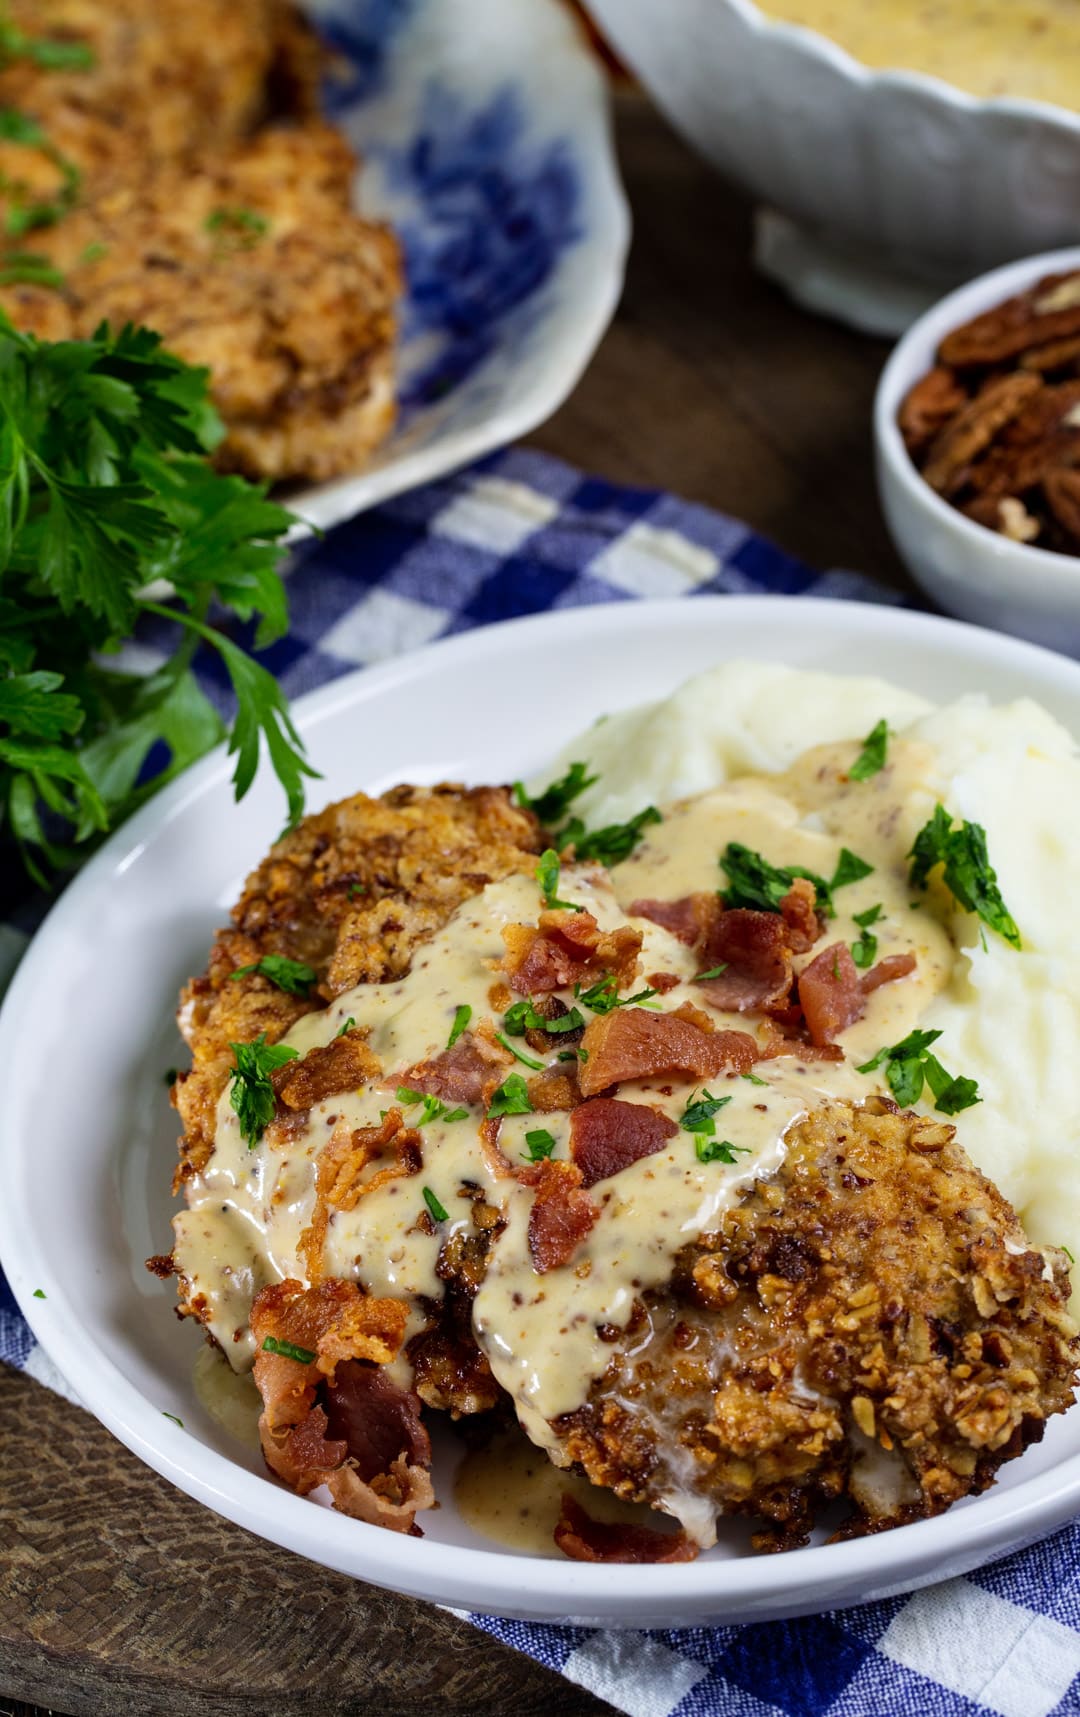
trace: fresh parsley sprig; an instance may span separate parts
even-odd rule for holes
[[[521,781],[514,783],[513,791],[516,802],[521,806],[532,811],[543,828],[553,828],[563,816],[572,802],[600,777],[587,774],[588,764],[579,761],[571,763],[566,775],[550,785],[535,797],[530,797]]]
[[[882,719],[874,727],[863,742],[859,755],[848,772],[848,779],[857,782],[865,782],[884,768],[886,760],[889,732],[886,720]]]
[[[575,861],[597,860],[610,868],[629,857],[643,838],[646,827],[663,822],[661,815],[655,806],[650,805],[622,824],[611,824],[590,832],[579,817],[572,818],[557,834],[560,851],[573,844]]]
[[[114,334],[104,324],[90,340],[49,343],[0,322],[0,814],[36,880],[73,863],[79,846],[99,837],[224,736],[224,725],[192,674],[192,659],[202,644],[219,654],[232,684],[237,708],[229,737],[237,798],[251,787],[263,743],[286,792],[291,822],[303,813],[303,778],[312,774],[276,680],[210,618],[215,604],[243,623],[257,618],[255,648],[262,648],[287,630],[286,600],[278,569],[293,516],[253,484],[215,472],[205,459],[223,433],[207,396],[207,373],[172,356],[151,331],[129,326]],[[164,666],[148,677],[116,672],[107,659],[147,613],[172,624],[179,633]],[[160,600],[146,588],[164,578],[173,596]]]
[[[270,954],[262,956],[258,961],[234,970],[230,978],[235,981],[252,974],[263,976],[284,992],[300,996],[306,996],[319,975],[315,969],[303,962],[296,961],[281,955]]]
[[[561,900],[557,896],[561,866],[558,853],[553,849],[548,849],[541,854],[535,869],[535,878],[542,894],[545,908],[549,910],[568,910],[580,913],[584,910],[582,906]]]
[[[916,1030],[895,1045],[884,1047],[870,1061],[857,1068],[860,1073],[871,1074],[884,1064],[887,1082],[896,1101],[904,1108],[910,1108],[922,1095],[924,1084],[929,1084],[937,1111],[952,1116],[981,1101],[976,1081],[966,1076],[953,1077],[929,1049],[943,1035],[940,1030]]]
[[[845,847],[841,850],[831,881],[802,866],[775,867],[759,853],[740,843],[729,842],[719,861],[726,874],[727,882],[722,892],[726,908],[745,908],[779,913],[782,901],[797,878],[809,880],[815,886],[818,908],[831,918],[835,916],[834,892],[873,873],[873,866]]]
[[[940,864],[944,883],[963,908],[978,915],[981,920],[1018,951],[1022,946],[1018,926],[1004,903],[995,871],[989,860],[986,833],[981,825],[964,821],[959,828],[953,828],[953,817],[938,803],[932,816],[917,835],[910,853],[910,882],[917,888],[926,889],[931,872]]]
[[[229,1043],[235,1059],[230,1084],[230,1103],[239,1118],[240,1131],[250,1150],[256,1147],[275,1114],[276,1098],[270,1076],[275,1070],[297,1057],[297,1049],[283,1044],[267,1045],[265,1031],[253,1041],[248,1043]]]

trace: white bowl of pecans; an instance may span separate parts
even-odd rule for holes
[[[912,576],[943,608],[966,619],[1080,655],[1080,247],[1027,258],[986,274],[949,295],[915,323],[896,347],[879,381],[875,405],[875,435],[879,492],[890,533]]]

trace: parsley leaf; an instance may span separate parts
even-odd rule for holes
[[[525,1138],[528,1149],[528,1161],[537,1162],[551,1157],[556,1147],[556,1140],[548,1129],[534,1129],[526,1132]]]
[[[348,1034],[349,1031],[355,1028],[356,1022],[354,1016],[348,1016],[338,1031],[335,1035],[335,1039],[340,1038]]]
[[[495,1032],[496,1038],[514,1057],[517,1061],[535,1071],[543,1071],[545,1066],[544,1062],[533,1059],[517,1049],[513,1043],[504,1033]]]
[[[929,1084],[935,1100],[934,1107],[944,1114],[955,1114],[981,1101],[976,1081],[963,1076],[955,1078],[946,1072],[936,1057],[928,1052],[942,1034],[940,1030],[915,1030],[898,1044],[881,1049],[874,1058],[856,1070],[867,1075],[885,1064],[886,1079],[894,1098],[901,1107],[909,1108],[920,1099],[925,1083]]]
[[[278,567],[293,516],[252,483],[213,471],[206,458],[224,433],[207,397],[208,375],[166,352],[153,332],[129,326],[114,334],[104,324],[90,340],[49,343],[0,322],[0,817],[36,880],[45,881],[45,868],[66,869],[81,846],[97,840],[175,774],[220,741],[226,729],[192,674],[193,657],[204,648],[221,656],[238,705],[230,737],[237,797],[250,787],[263,745],[287,792],[292,820],[303,810],[303,777],[311,774],[276,680],[210,618],[216,603],[242,622],[258,620],[254,646],[259,650],[287,629],[286,601]],[[107,661],[143,614],[154,614],[176,629],[163,667],[146,678],[116,672]],[[26,141],[36,136],[33,125],[0,108],[0,136]],[[156,580],[167,580],[175,594],[163,602],[147,593]]]
[[[216,238],[222,246],[228,244],[240,249],[249,249],[270,230],[270,221],[265,215],[244,206],[223,206],[214,209],[204,220],[204,229]]]
[[[247,1043],[229,1043],[235,1057],[230,1086],[230,1103],[239,1118],[241,1135],[251,1150],[258,1144],[266,1127],[273,1119],[276,1103],[275,1093],[270,1078],[272,1072],[297,1057],[297,1049],[282,1044],[268,1045],[264,1031],[254,1041]]]
[[[0,68],[4,68],[20,58],[42,69],[84,70],[92,68],[95,63],[94,53],[86,42],[28,35],[7,18],[0,18]]]
[[[699,1100],[692,1096],[679,1121],[680,1127],[690,1132],[697,1132],[705,1129],[707,1124],[721,1109],[732,1101],[731,1096],[714,1097],[706,1088]]]
[[[721,891],[727,909],[740,908],[777,912],[796,878],[808,879],[815,887],[818,908],[830,917],[835,916],[834,891],[871,874],[874,868],[844,846],[841,850],[831,882],[804,866],[775,867],[760,854],[739,843],[731,842],[726,847],[719,861],[727,876],[727,886]]]
[[[544,904],[547,909],[559,909],[580,912],[584,910],[581,906],[560,900],[556,897],[560,873],[560,862],[558,853],[553,849],[547,849],[540,857],[535,870],[535,877],[543,896]]]
[[[431,1215],[438,1224],[448,1220],[448,1213],[431,1188],[424,1186],[422,1192],[425,1203]]]
[[[726,1140],[719,1140],[704,1133],[698,1133],[694,1135],[696,1157],[703,1163],[718,1161],[731,1165],[736,1163],[738,1154],[749,1154],[750,1147],[739,1147]]]
[[[461,1004],[456,1009],[453,1024],[447,1042],[447,1049],[451,1049],[469,1025],[472,1015],[471,1005]]]
[[[888,728],[886,720],[882,719],[875,726],[864,740],[861,751],[848,772],[849,780],[863,782],[880,772],[886,761],[888,738]]]
[[[525,1081],[521,1075],[513,1073],[494,1091],[487,1113],[488,1119],[507,1115],[531,1113],[532,1107]]]
[[[644,837],[645,827],[663,822],[661,813],[651,804],[625,823],[608,825],[594,831],[587,831],[581,819],[575,817],[559,831],[557,837],[561,850],[573,844],[575,861],[597,860],[610,867],[628,858]]]
[[[586,1023],[584,1017],[577,1008],[572,1008],[567,1012],[553,1019],[546,1018],[538,1012],[531,1000],[523,1000],[511,1005],[502,1018],[504,1030],[508,1035],[516,1037],[524,1035],[527,1030],[532,1029],[551,1034],[561,1034],[584,1027]]]
[[[964,821],[958,829],[953,828],[951,815],[938,803],[932,816],[917,835],[908,857],[911,861],[909,876],[913,886],[925,889],[931,872],[941,863],[945,885],[964,909],[977,914],[980,919],[1018,951],[1022,946],[1019,929],[1004,903],[995,871],[989,861],[985,829],[981,825]]]
[[[550,785],[534,798],[530,798],[522,782],[515,782],[513,792],[517,803],[535,814],[542,827],[553,828],[574,800],[600,777],[587,775],[588,764],[581,762],[572,762],[566,775]]]
[[[316,1360],[316,1353],[294,1343],[268,1335],[262,1341],[262,1351],[291,1359],[303,1365],[310,1365]]]
[[[235,970],[230,976],[234,981],[253,973],[263,976],[284,992],[305,997],[317,978],[317,971],[308,965],[277,954],[267,954],[258,961]]]
[[[739,1075],[745,1080],[759,1087],[767,1087],[769,1082],[750,1072]]]

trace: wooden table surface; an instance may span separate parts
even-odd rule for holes
[[[0,1717],[39,1717],[43,1706],[72,1717],[262,1717],[350,1717],[370,1711],[389,1717],[430,1710],[444,1717],[585,1717],[611,1708],[446,1613],[331,1574],[268,1546],[195,1504],[143,1466],[89,1417],[31,1381],[0,1367]],[[900,587],[908,583],[889,545],[874,495],[869,430],[872,392],[886,347],[796,310],[749,266],[751,219],[748,204],[694,157],[640,98],[627,95],[618,104],[619,149],[635,222],[625,296],[611,330],[571,400],[531,438],[534,445],[613,479],[665,488],[739,516],[812,564],[859,568]]]

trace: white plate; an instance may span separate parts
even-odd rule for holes
[[[785,1616],[883,1596],[959,1573],[1047,1532],[1080,1508],[1080,1411],[1053,1422],[1043,1443],[1006,1468],[998,1487],[942,1517],[864,1540],[757,1558],[744,1554],[740,1533],[692,1565],[617,1567],[528,1558],[486,1544],[463,1524],[453,1507],[447,1444],[435,1474],[443,1507],[425,1520],[425,1539],[402,1538],[327,1511],[282,1489],[198,1407],[190,1381],[199,1332],[175,1323],[172,1291],[143,1270],[142,1259],[170,1246],[168,1186],[177,1127],[162,1087],[163,1070],[182,1056],[170,1019],[179,983],[203,966],[212,933],[242,880],[281,826],[280,789],[265,771],[241,811],[233,807],[226,760],[218,753],[193,768],[121,829],[67,890],[32,943],[0,1015],[0,1063],[4,1071],[0,1256],[34,1332],[91,1410],[134,1451],[172,1482],[240,1525],[327,1566],[432,1600],[525,1618],[652,1626]],[[934,617],[837,601],[707,597],[578,609],[473,632],[332,683],[296,708],[314,762],[324,773],[316,801],[406,780],[505,781],[535,766],[600,713],[670,692],[684,677],[728,656],[752,656],[830,671],[880,674],[937,700],[983,689],[999,700],[1031,694],[1080,734],[1080,666],[1039,649]]]
[[[398,358],[399,424],[365,471],[292,493],[291,503],[302,517],[323,529],[401,491],[431,480],[527,433],[551,414],[573,388],[611,318],[621,287],[630,222],[615,163],[604,76],[577,23],[559,0],[308,0],[307,10],[340,54],[345,76],[327,82],[328,115],[349,137],[363,161],[355,199],[364,215],[389,220],[404,245],[407,279]]]

